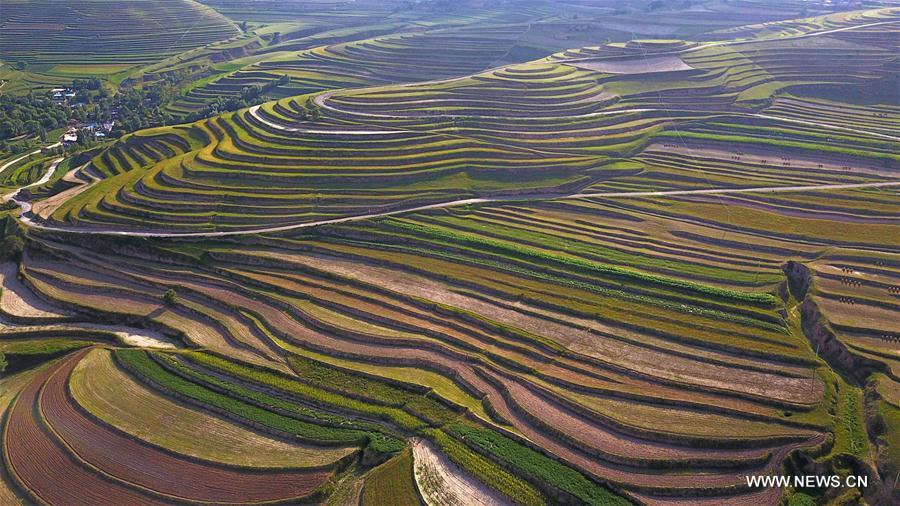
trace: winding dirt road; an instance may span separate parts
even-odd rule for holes
[[[0,172],[2,172],[7,168],[12,165],[23,159],[36,154],[38,154],[42,151],[39,149],[25,154],[9,161],[0,166]]]
[[[79,234],[157,238],[187,238],[220,237],[272,233],[303,229],[326,225],[340,224],[399,215],[414,212],[470,205],[476,205],[496,203],[544,201],[551,200],[591,198],[609,198],[662,197],[692,195],[705,195],[747,193],[774,193],[839,190],[891,187],[900,186],[900,181],[847,184],[735,188],[717,188],[707,189],[633,192],[584,192],[565,194],[539,194],[524,196],[471,198],[411,207],[376,213],[372,213],[294,224],[251,229],[210,232],[151,232],[116,230],[96,228],[62,227],[38,223],[32,220],[30,213],[23,211],[21,218],[22,223],[33,228]]]
[[[8,161],[2,165],[0,165],[0,174],[9,167],[22,160],[31,156],[41,153],[43,149],[51,149],[60,146],[60,142],[55,143],[24,154],[18,157]],[[2,201],[4,202],[10,199],[20,191],[25,188],[45,183],[52,175],[52,170],[55,170],[55,165],[49,174],[51,175],[46,174],[38,181],[2,196]]]
[[[192,238],[233,236],[280,232],[380,218],[414,212],[461,206],[509,202],[542,201],[560,199],[660,197],[692,195],[707,195],[741,193],[772,193],[858,189],[900,186],[900,181],[893,181],[851,184],[735,188],[712,188],[708,189],[632,192],[585,192],[565,194],[535,194],[526,196],[492,197],[463,199],[385,211],[310,222],[242,230],[203,232],[150,232],[97,228],[65,227],[50,225],[34,221],[30,203],[15,199],[22,189],[41,184],[49,180],[62,158],[55,161],[41,180],[4,196],[3,201],[11,199],[22,207],[21,222],[29,227],[67,233],[158,238]],[[404,130],[333,130],[292,127],[273,122],[261,116],[258,105],[250,108],[248,112],[257,120],[273,128],[288,132],[349,135],[382,135],[395,134]],[[872,136],[899,142],[900,137],[841,126],[764,114],[735,112],[729,114],[750,117]],[[814,37],[898,22],[890,20],[770,39],[713,42],[674,52],[677,53],[695,51],[704,47],[741,44],[771,40],[784,40]],[[395,119],[406,119],[410,116],[349,111],[335,107],[326,101],[338,90],[318,94],[313,100],[317,106],[340,113],[372,118]],[[661,111],[673,112],[662,108],[634,108],[594,112],[576,116],[581,118],[595,116]],[[466,79],[471,76],[461,76],[452,78],[401,84],[396,86],[406,87],[453,82]],[[26,157],[41,152],[37,150],[0,166],[0,171]],[[513,118],[508,116],[466,116],[477,118]],[[559,64],[581,59],[556,60]],[[506,68],[502,66],[484,72]]]
[[[31,203],[27,201],[21,200],[18,197],[21,191],[27,188],[43,185],[53,176],[57,167],[64,159],[64,157],[61,157],[54,159],[43,176],[38,180],[28,185],[22,187],[15,191],[3,196],[3,201],[14,201],[22,210],[23,215],[31,210]]]

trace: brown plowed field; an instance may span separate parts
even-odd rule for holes
[[[327,480],[329,473],[322,470],[277,472],[241,470],[184,459],[140,444],[109,427],[95,421],[78,409],[68,393],[67,380],[82,354],[65,361],[49,379],[39,396],[40,409],[48,423],[81,459],[121,480],[165,494],[193,501],[236,503],[282,500],[307,496]]]
[[[35,409],[40,389],[49,378],[66,366],[72,367],[87,351],[81,351],[45,370],[24,388],[10,412],[4,432],[4,457],[10,474],[34,499],[51,504],[109,504],[150,505],[162,502],[121,485],[104,480],[99,475],[84,468],[69,454],[58,445],[42,426]]]

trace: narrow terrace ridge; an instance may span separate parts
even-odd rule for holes
[[[152,232],[51,226],[34,221],[27,210],[21,218],[23,224],[37,229],[78,234],[159,238],[192,238],[237,236],[288,231],[381,218],[415,212],[463,206],[508,202],[526,202],[567,199],[661,197],[692,195],[712,195],[750,193],[778,193],[895,187],[900,185],[900,181],[879,182],[844,184],[734,188],[718,188],[691,190],[648,191],[634,192],[596,192],[561,194],[537,194],[525,197],[519,196],[471,198],[399,209],[377,213],[364,214],[288,225],[241,230],[235,230],[212,232]]]

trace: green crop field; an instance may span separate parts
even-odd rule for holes
[[[574,0],[421,1],[263,0],[85,1],[9,0],[0,9],[0,94],[5,94],[0,169],[0,504],[41,504],[644,505],[885,505],[900,502],[900,201],[900,8],[890,2]],[[842,486],[755,486],[751,476],[837,476]],[[72,79],[91,80],[45,117],[34,117],[50,87],[76,85]],[[114,119],[129,128],[103,128]]]
[[[10,88],[37,90],[71,81],[73,77],[108,76],[127,73],[130,69],[217,41],[237,36],[239,32],[233,22],[214,10],[192,0],[138,1],[120,2],[105,0],[90,0],[76,4],[54,0],[12,0],[4,3],[0,19],[0,44],[3,48],[1,59],[5,65],[0,70],[0,78],[5,79],[9,76]]]

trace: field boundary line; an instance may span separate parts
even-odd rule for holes
[[[143,232],[139,231],[81,228],[50,225],[35,222],[26,210],[19,219],[23,224],[32,228],[50,231],[89,235],[116,236],[155,238],[193,238],[234,236],[281,232],[381,218],[415,212],[463,206],[499,203],[532,202],[571,199],[596,198],[624,198],[735,194],[746,193],[786,193],[892,187],[900,186],[900,181],[884,181],[864,183],[732,188],[714,188],[691,190],[679,190],[616,192],[584,192],[564,194],[536,194],[529,196],[486,197],[463,199],[380,212],[308,222],[252,229],[210,232]]]

